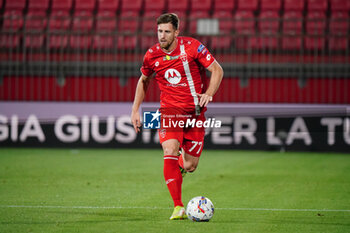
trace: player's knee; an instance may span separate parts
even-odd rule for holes
[[[179,151],[178,147],[174,146],[164,146],[163,149],[164,155],[177,155]]]
[[[184,167],[187,172],[191,172],[190,173],[195,171],[197,167],[197,164],[194,164],[190,163],[188,164],[184,164]]]

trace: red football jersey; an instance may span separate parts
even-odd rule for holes
[[[178,107],[184,109],[195,109],[195,106],[199,106],[199,100],[197,93],[202,94],[205,90],[205,69],[212,65],[215,59],[204,45],[195,39],[188,37],[177,37],[177,47],[171,52],[167,53],[162,50],[159,43],[150,48],[145,55],[141,71],[144,75],[149,77],[154,73],[156,73],[155,78],[159,86],[161,93],[160,99],[161,101],[161,108],[165,108]]]

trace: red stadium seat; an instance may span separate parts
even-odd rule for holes
[[[272,11],[267,11],[265,12],[261,12],[260,16],[259,17],[259,21],[258,27],[261,32],[268,33],[277,33],[277,32],[279,29],[279,24],[280,24],[278,12]]]
[[[237,11],[234,17],[235,21],[234,28],[238,34],[251,34],[255,33],[255,21],[253,13],[249,11],[239,11],[238,13]]]
[[[330,34],[334,35],[338,34],[339,35],[346,35],[349,29],[349,15],[346,13],[348,12],[332,12],[332,14],[329,20],[329,30]]]
[[[279,11],[281,8],[282,3],[281,0],[260,0],[261,2],[261,11]]]
[[[26,5],[26,0],[7,0],[5,3],[5,11],[13,10],[22,11],[25,9]]]
[[[350,1],[346,0],[330,0],[331,10],[332,11],[344,11],[348,12],[350,9]]]
[[[328,1],[326,0],[308,0],[308,6],[307,8],[308,12],[317,11],[321,11],[326,12],[328,8]]]
[[[95,8],[96,1],[94,0],[75,0],[75,13],[79,11],[87,11],[92,12]]]
[[[262,11],[259,17],[258,23],[258,27],[260,34],[261,35],[257,38],[252,38],[251,44],[252,48],[261,49],[266,49],[264,48],[273,49],[277,49],[278,45],[277,33],[279,30],[279,17],[278,12],[274,11],[265,11],[267,12]]]
[[[117,47],[118,49],[127,50],[134,50],[137,46],[138,41],[136,36],[118,36],[117,39]]]
[[[49,38],[48,43],[50,48],[63,48],[67,47],[68,43],[68,31],[70,27],[71,22],[71,18],[68,12],[69,11],[63,11],[59,10],[51,13],[48,27],[49,33]]]
[[[157,36],[157,25],[156,20],[159,15],[160,14],[156,11],[146,11],[143,18],[142,25],[142,33],[143,33],[140,38],[141,48],[143,49],[147,49],[152,46],[158,41]]]
[[[2,34],[0,37],[0,47],[3,48],[15,48],[19,46],[20,44],[20,39],[21,37],[17,35],[7,34]]]
[[[138,12],[130,11],[126,11],[128,12],[122,12],[122,13],[119,18],[119,22],[118,29],[120,32],[136,32],[139,28],[139,16]]]
[[[347,13],[348,12],[339,11],[335,11],[337,12],[332,12],[332,14],[329,20],[329,49],[334,50],[347,50],[348,48],[349,43],[347,35],[349,27],[349,17]]]
[[[27,17],[25,26],[26,30],[26,34],[25,41],[24,40],[25,47],[38,48],[42,47],[44,42],[44,33],[43,33],[47,25],[47,20],[46,11],[34,11],[32,8],[32,11],[27,14]]]
[[[255,34],[255,19],[252,11],[240,11],[235,13],[234,19],[235,25],[234,23],[234,28],[236,32],[235,44],[237,49],[245,49],[250,48],[251,44],[251,40],[249,38]]]
[[[144,5],[145,3],[144,10],[146,12],[158,12],[160,15],[165,9],[165,1],[163,0],[145,0]]]
[[[131,0],[133,1],[127,0],[121,0],[121,13],[123,14],[127,12],[127,11],[140,12],[142,7],[142,0]]]
[[[46,11],[48,9],[49,5],[49,0],[29,0],[28,8],[28,12],[39,11]]]
[[[159,13],[156,11],[146,11],[143,17],[142,24],[142,32],[151,32],[156,33],[157,29],[157,25],[156,20],[158,16],[159,18]]]
[[[306,31],[307,35],[305,39],[305,48],[311,50],[317,49],[319,50],[324,48],[325,42],[325,37],[324,35],[326,27],[326,15],[322,12],[309,12],[309,13],[306,20]]]
[[[191,11],[192,13],[198,11],[208,11],[208,13],[211,8],[212,10],[212,0],[192,0],[191,3]]]
[[[81,12],[76,12],[76,13],[73,20],[72,30],[72,34],[70,38],[70,47],[75,48],[88,48],[92,45],[92,40],[91,35],[88,34],[91,30],[93,26],[93,20],[92,13],[89,11],[79,11]]]
[[[10,11],[6,11],[4,14],[3,28],[6,29],[18,30],[22,28],[23,26],[23,21],[24,23],[22,12],[17,10],[8,10]]]
[[[186,13],[189,9],[189,0],[168,0],[168,12],[184,12]]]
[[[301,12],[303,11],[305,6],[305,1],[307,0],[284,0],[284,8],[285,12],[292,11],[296,11]]]
[[[258,8],[258,0],[238,0],[237,5],[238,3],[238,7],[237,10],[240,11],[256,11]]]
[[[285,12],[283,16],[283,20],[282,33],[283,33],[282,40],[282,49],[287,50],[300,50],[302,47],[302,41],[301,37],[303,24],[303,17],[302,12],[298,11],[291,11],[289,12]]]
[[[212,37],[211,44],[211,48],[216,49],[228,49],[231,47],[232,39],[231,32],[233,28],[233,17],[230,11],[216,11],[218,12],[214,12],[213,18],[214,18],[218,19],[219,23],[219,33],[222,35]]]
[[[128,11],[124,12],[122,11],[118,21],[118,31],[122,33],[117,34],[117,45],[118,49],[128,49],[126,50],[135,49],[137,46],[137,41],[138,43],[137,36],[135,36],[135,34],[139,29],[139,12],[135,11]]]
[[[119,0],[99,0],[98,3],[98,12],[108,11],[116,13],[119,10],[120,4]]]
[[[235,8],[236,7],[235,0],[221,0],[219,1],[214,1],[214,13],[216,12],[225,11],[232,12]]]
[[[115,15],[115,12],[107,11],[102,11],[104,12],[99,12],[96,18],[96,27],[95,29],[96,33],[93,38],[93,47],[96,49],[109,49],[114,48],[115,44],[114,37],[115,39],[114,31],[116,30],[117,26]]]
[[[64,11],[67,12],[71,10],[72,6],[72,4],[73,0],[52,0],[52,12],[60,11]]]

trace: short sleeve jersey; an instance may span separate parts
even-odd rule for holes
[[[176,107],[186,109],[192,108],[193,110],[199,104],[199,100],[197,93],[202,94],[205,90],[205,69],[212,65],[215,59],[205,46],[193,38],[187,37],[177,37],[177,47],[172,51],[168,53],[165,52],[160,48],[159,43],[150,48],[145,55],[141,71],[144,75],[149,77],[154,73],[156,73],[155,78],[159,86],[161,93],[160,98],[161,104],[161,108]]]

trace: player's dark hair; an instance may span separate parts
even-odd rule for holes
[[[178,17],[175,13],[165,13],[158,17],[157,21],[157,25],[162,24],[171,23],[175,29],[176,31],[179,27],[179,25],[180,21]]]

